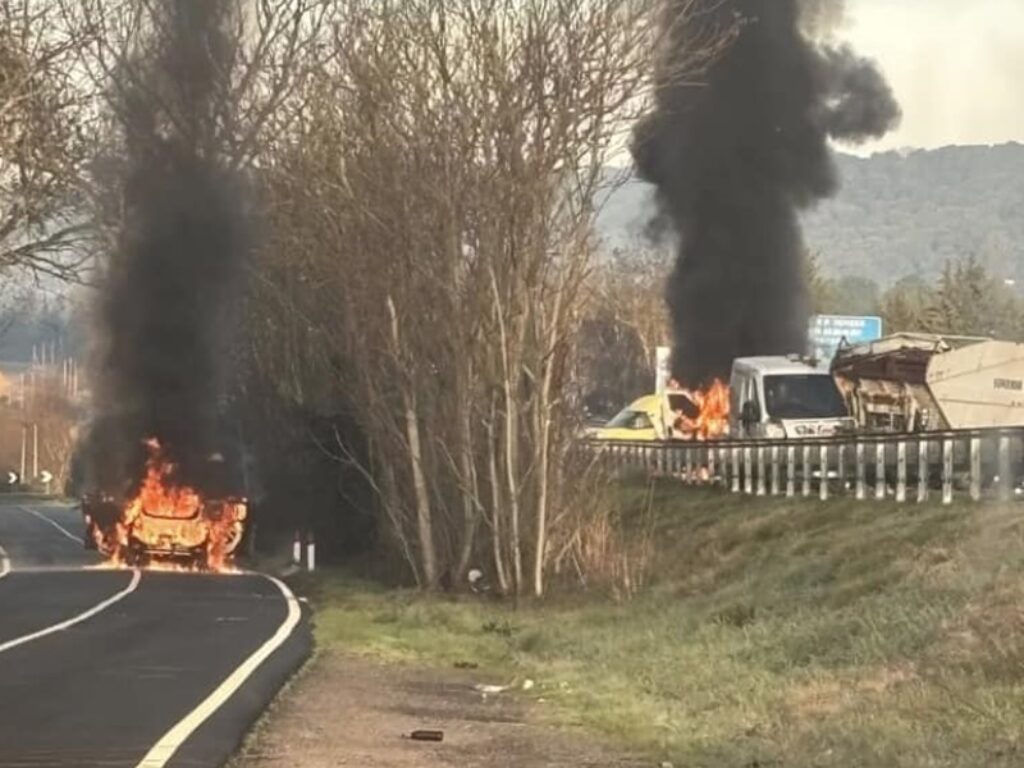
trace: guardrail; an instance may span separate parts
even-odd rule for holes
[[[591,440],[587,444],[611,470],[638,469],[674,476],[694,485],[717,484],[734,492],[755,495],[816,496],[825,501],[833,495],[852,495],[861,500],[925,501],[939,493],[943,503],[950,504],[960,495],[974,500],[1024,498],[1024,428],[843,436],[816,439],[747,441],[731,440],[700,442],[626,442]]]

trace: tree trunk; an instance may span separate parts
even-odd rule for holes
[[[557,363],[556,356],[561,319],[561,310],[564,291],[559,290],[554,304],[550,335],[545,355],[546,363],[543,380],[537,404],[539,427],[538,496],[536,516],[536,532],[533,569],[533,589],[535,597],[542,597],[544,593],[544,569],[547,532],[547,514],[549,487],[550,441],[552,421],[551,408],[551,392],[555,367]]]
[[[488,461],[489,479],[491,488],[492,520],[492,540],[493,554],[496,574],[502,594],[508,594],[510,587],[503,550],[501,516],[501,485],[498,472],[497,445],[494,429],[494,424],[496,417],[496,408],[492,401],[491,417],[488,423]]]
[[[416,397],[414,387],[403,382],[401,387],[405,416],[406,436],[415,497],[417,531],[424,585],[428,589],[435,589],[438,584],[436,553],[433,537],[432,518],[428,487],[423,470],[422,447],[419,432]],[[396,359],[401,360],[399,324],[394,303],[389,295],[387,302],[391,320]]]
[[[438,586],[438,576],[432,526],[432,515],[427,485],[422,466],[422,450],[419,433],[415,395],[403,390],[407,435],[416,506],[417,532],[418,536],[422,569],[426,588],[433,589]]]
[[[519,493],[517,473],[518,465],[518,424],[517,409],[511,365],[511,354],[504,314],[505,309],[502,303],[495,273],[491,268],[491,280],[500,334],[501,353],[503,369],[503,379],[505,426],[504,434],[505,442],[504,462],[509,501],[511,549],[514,588],[517,595],[521,593],[523,585],[523,577],[521,543]]]
[[[461,466],[463,493],[463,510],[464,514],[461,549],[455,573],[455,585],[461,585],[467,573],[473,553],[479,518],[479,491],[473,453],[472,432],[470,411],[467,407],[462,421],[463,437],[461,444]]]

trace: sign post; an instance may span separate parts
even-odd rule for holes
[[[658,347],[656,351],[655,371],[656,375],[656,384],[655,393],[662,394],[667,391],[669,382],[671,379],[671,348],[667,347]]]
[[[882,338],[883,326],[880,316],[856,316],[816,315],[811,318],[809,332],[809,353],[819,360],[830,363],[843,341],[851,345],[874,341]]]

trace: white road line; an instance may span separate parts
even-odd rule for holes
[[[298,601],[288,587],[278,579],[271,576],[264,576],[278,587],[286,600],[288,611],[286,618],[271,637],[236,669],[196,708],[170,729],[149,751],[136,768],[163,768],[176,752],[199,726],[218,710],[245,682],[266,659],[288,639],[302,616]]]
[[[0,645],[0,654],[16,647],[49,635],[66,630],[98,614],[119,601],[135,590],[141,578],[141,573],[138,569],[134,569],[132,579],[126,588],[94,606],[86,611],[64,621],[27,635],[22,636],[6,642]]]
[[[32,515],[49,524],[59,531],[63,535],[81,546],[83,542],[83,537],[79,535],[74,534],[53,520],[34,509],[22,506],[18,508]]]
[[[5,550],[0,545],[0,579],[1,579],[9,574],[11,570],[10,560]]]

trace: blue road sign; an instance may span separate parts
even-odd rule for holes
[[[840,345],[844,341],[852,345],[878,340],[882,337],[882,321],[880,317],[866,316],[850,316],[818,315],[811,318],[809,334],[810,353],[821,360],[831,361]]]

